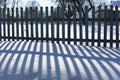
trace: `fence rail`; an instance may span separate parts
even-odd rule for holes
[[[118,8],[118,6],[112,7],[114,6],[109,7],[111,8],[109,9],[105,6],[103,11],[99,6],[97,14],[95,11],[95,7],[92,8],[91,14],[91,18],[89,18],[88,9],[86,6],[85,11],[85,18],[82,17],[82,12],[78,13],[74,10],[74,14],[73,17],[69,18],[66,18],[65,16],[64,9],[62,8],[57,8],[49,7],[51,8],[46,7],[44,12],[42,7],[38,8],[28,8],[22,9],[24,8],[19,8],[13,9],[15,8],[11,8],[3,9],[5,8],[0,8],[0,41],[7,41],[20,40],[45,41],[49,42],[48,41],[60,43],[77,44],[91,46],[113,47],[119,48],[120,46],[120,15],[119,17],[120,12]],[[113,9],[114,7],[115,9],[115,10]]]

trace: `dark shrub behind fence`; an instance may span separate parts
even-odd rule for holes
[[[106,6],[103,11],[100,6],[99,9],[97,13],[95,11],[95,7],[92,8],[91,13],[92,18],[89,18],[87,8],[86,6],[85,11],[85,18],[82,18],[82,14],[81,11],[78,15],[74,9],[74,13],[73,17],[69,18],[66,18],[65,16],[64,9],[59,8],[59,7],[55,9],[52,7],[50,8],[46,7],[44,13],[42,7],[38,8],[24,8],[26,9],[20,8],[15,8],[17,9],[9,8],[6,9],[0,8],[0,41],[4,41],[25,40],[45,41],[49,42],[48,41],[60,43],[60,42],[65,43],[72,44],[72,43],[76,44],[92,46],[112,47],[114,47],[119,48],[120,42],[120,27],[119,23],[120,19],[119,17],[120,11],[119,12],[117,5],[116,7],[112,7],[108,10]],[[114,8],[116,9],[114,10],[113,8]]]

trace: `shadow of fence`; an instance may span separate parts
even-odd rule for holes
[[[120,53],[120,49],[109,48],[93,47],[84,46],[74,45],[68,45],[53,43],[48,43],[42,42],[44,43],[39,42],[25,41],[4,41],[0,43],[0,79],[5,80],[30,80],[88,80],[86,79],[95,80],[119,80],[120,78]]]

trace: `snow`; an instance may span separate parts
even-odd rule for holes
[[[1,41],[0,44],[0,80],[120,80],[120,49],[111,48],[93,47],[87,46],[73,45],[53,43],[30,41]]]

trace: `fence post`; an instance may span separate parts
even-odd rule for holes
[[[95,42],[94,41],[95,37],[94,39],[95,34],[94,29],[95,31],[95,6],[93,6],[92,9],[92,45],[93,47]]]
[[[57,7],[57,18],[56,16],[57,22],[57,43],[59,43],[59,33],[60,35],[59,30],[59,23],[60,15],[59,14],[60,10],[59,12],[60,8],[61,7]]]
[[[110,6],[110,47],[113,47],[113,15],[114,17],[113,12],[113,6]]]
[[[36,28],[35,26],[36,30],[35,28],[36,32],[36,41],[38,41],[38,9],[39,8],[35,7],[35,24]]]
[[[1,23],[1,7],[0,9],[0,41],[2,41],[2,36],[1,33],[2,35]]]
[[[46,9],[46,40],[48,43],[49,37],[49,30],[48,17],[48,7],[44,8]]]
[[[53,17],[54,17],[53,12],[53,6],[51,6],[51,22],[50,20],[51,24],[51,31],[52,43],[54,42],[54,28]]]
[[[24,34],[23,21],[23,8],[21,6],[21,32],[22,42],[24,39]]]
[[[104,47],[106,47],[107,39],[107,15],[106,17],[107,13],[106,14],[107,10],[107,6],[103,7],[105,8],[104,11]]]
[[[43,41],[43,34],[44,36],[43,29],[43,7],[40,7],[40,17],[41,29],[41,41]]]
[[[101,34],[101,6],[99,6],[98,9],[98,46],[100,46]]]
[[[85,40],[87,47],[88,45],[88,6],[85,6],[85,30],[86,34],[85,37],[86,35],[86,40]]]
[[[116,48],[119,48],[119,21],[118,18],[119,20],[118,13],[118,6],[115,6],[115,15],[116,27]]]
[[[8,31],[8,41],[10,41],[10,21],[9,18],[10,20],[10,15],[9,8],[7,8],[7,19]]]
[[[83,39],[82,35],[83,37],[82,30],[82,21],[83,23],[82,16],[82,11],[80,9],[79,14],[79,26],[80,26],[79,30],[80,34],[79,32],[80,36],[80,45],[84,44],[83,43]]]
[[[63,15],[65,15],[64,11],[64,7],[62,7],[62,43],[65,44],[65,16]]]
[[[16,23],[17,35],[17,42],[19,39],[19,24],[18,20],[19,16],[18,12],[18,8],[16,8]]]
[[[74,28],[73,26],[74,30],[74,38],[73,36],[74,40],[74,43],[76,46],[77,42],[77,36],[76,32],[77,34],[76,23],[76,11],[74,6],[74,12],[73,19],[74,17],[73,22]]]

